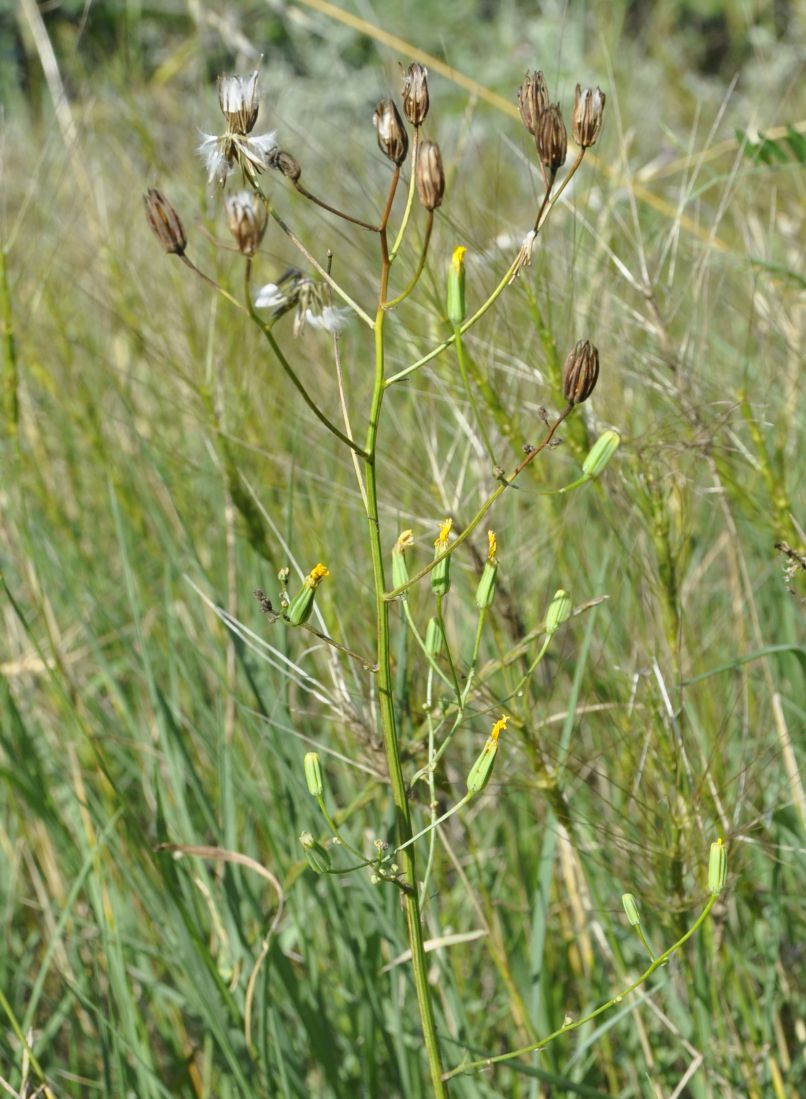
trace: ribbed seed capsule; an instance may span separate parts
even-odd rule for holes
[[[143,197],[147,222],[165,251],[170,254],[183,254],[185,250],[187,241],[182,223],[176,210],[158,189],[150,188]]]
[[[323,778],[319,755],[315,752],[308,752],[304,758],[304,770],[307,788],[312,797],[321,798],[324,792]]]
[[[620,445],[621,437],[615,430],[607,430],[597,439],[583,462],[583,471],[590,479],[599,476],[611,459]]]
[[[483,791],[490,779],[498,749],[499,734],[506,728],[508,717],[502,716],[494,725],[482,751],[473,764],[467,778],[467,789],[470,794],[475,795]]]
[[[392,576],[393,588],[398,589],[409,582],[409,573],[405,557],[405,551],[414,543],[413,532],[409,529],[402,532],[398,538],[392,550]],[[400,597],[406,599],[408,593],[404,592]]]
[[[423,141],[417,154],[417,159],[415,180],[420,201],[424,208],[431,212],[442,204],[445,186],[445,177],[439,148],[436,143],[429,141]]]
[[[448,273],[447,314],[449,322],[455,327],[460,326],[466,317],[465,294],[465,281],[464,258],[468,248],[459,246],[454,249]]]
[[[575,142],[582,148],[588,148],[595,144],[601,132],[603,121],[603,114],[606,96],[597,85],[595,92],[590,88],[582,89],[578,83],[576,89],[572,129]]]
[[[562,589],[558,589],[554,594],[546,615],[545,629],[548,636],[552,636],[557,630],[570,617],[572,606],[571,595]]]
[[[535,142],[539,157],[545,168],[553,174],[564,165],[567,155],[567,134],[561,111],[558,102],[543,110],[538,117],[535,135]]]
[[[439,596],[444,596],[449,592],[451,584],[450,575],[450,556],[447,556],[436,564],[431,572],[431,584],[433,592]],[[452,518],[448,518],[443,525],[434,543],[436,559],[448,549],[450,532],[453,524]]]
[[[640,913],[637,900],[633,894],[629,893],[622,894],[622,904],[630,926],[638,926],[640,923]]]
[[[539,115],[550,106],[550,102],[548,89],[542,71],[531,72],[527,71],[517,94],[519,112],[524,125],[531,134],[535,136]]]
[[[328,873],[332,865],[331,853],[317,841],[309,831],[300,833],[299,840],[303,848],[306,859],[311,869],[318,874]]]
[[[306,622],[310,616],[313,609],[316,589],[324,578],[330,574],[326,566],[319,563],[305,579],[302,587],[292,600],[286,613],[286,617],[290,625],[298,626]]]
[[[269,150],[266,156],[266,163],[269,168],[280,171],[284,176],[295,182],[301,177],[302,171],[300,164],[294,156],[286,151],[277,148]]]
[[[427,68],[414,61],[408,68],[404,76],[402,88],[402,97],[404,112],[409,122],[416,127],[420,126],[428,113],[429,105],[429,95],[427,77]]]
[[[721,838],[711,844],[709,857],[708,878],[708,888],[711,894],[719,895],[724,888],[727,878],[727,850]]]
[[[594,390],[599,374],[599,352],[588,340],[579,340],[565,360],[563,375],[563,393],[570,404],[578,404],[584,402]]]
[[[242,255],[249,257],[254,256],[264,236],[268,221],[268,215],[265,205],[257,200],[253,192],[245,190],[230,196],[226,200],[226,208],[229,226]]]
[[[495,586],[498,568],[497,551],[497,541],[495,533],[491,529],[488,533],[488,553],[480,580],[475,593],[475,605],[480,610],[486,610],[492,605],[495,593]]]
[[[408,136],[403,122],[395,104],[391,99],[384,99],[378,102],[373,117],[373,123],[376,129],[378,144],[385,156],[398,166],[404,162],[408,151]]]

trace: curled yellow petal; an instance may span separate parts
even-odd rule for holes
[[[307,578],[307,584],[314,590],[324,578],[330,575],[329,569],[323,563],[318,563],[312,570]]]
[[[442,549],[446,548],[448,544],[449,535],[453,525],[453,521],[452,518],[447,518],[441,528],[438,536],[434,543],[435,547]]]
[[[507,727],[508,721],[508,716],[502,716],[494,725],[489,736],[492,740],[497,742],[501,732]]]

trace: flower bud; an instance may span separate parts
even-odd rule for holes
[[[538,115],[535,133],[535,142],[540,160],[544,167],[553,174],[565,163],[567,152],[567,133],[558,102],[549,106]]]
[[[595,144],[601,132],[603,121],[603,114],[606,96],[597,85],[596,92],[589,88],[582,89],[577,83],[572,128],[574,140],[580,148],[588,148]]]
[[[474,795],[482,792],[488,783],[492,773],[494,763],[498,748],[498,742],[501,731],[505,729],[509,719],[503,715],[494,725],[482,751],[472,766],[467,778],[467,786],[468,792]]]
[[[431,571],[431,583],[432,589],[436,595],[443,596],[447,594],[451,587],[450,574],[450,557],[448,556],[439,562]],[[448,549],[450,532],[453,524],[452,518],[447,518],[434,542],[435,552],[435,558],[440,556]]]
[[[402,531],[392,550],[392,582],[395,589],[407,584],[409,580],[409,573],[405,558],[405,551],[414,543],[413,532],[409,529]],[[408,593],[404,592],[401,597],[405,599]]]
[[[622,894],[622,902],[628,921],[631,926],[638,926],[640,923],[640,913],[637,900],[633,894],[629,893]]]
[[[708,888],[711,894],[717,895],[721,893],[726,883],[727,877],[727,850],[721,838],[711,844],[709,857],[708,878]]]
[[[289,625],[298,626],[306,622],[310,616],[313,609],[316,589],[324,578],[330,574],[326,566],[320,563],[316,565],[310,574],[306,577],[300,590],[290,602],[286,615]]]
[[[542,71],[533,72],[527,71],[517,94],[519,112],[524,125],[531,134],[535,136],[539,115],[550,106],[548,89]]]
[[[300,178],[302,171],[300,164],[292,154],[278,148],[274,148],[269,150],[266,155],[266,163],[269,168],[280,171],[284,176],[294,182]]]
[[[607,430],[597,439],[583,462],[583,473],[590,478],[595,478],[602,472],[613,456],[621,441],[620,435],[615,430]]]
[[[444,647],[444,634],[438,618],[433,617],[429,619],[426,631],[425,642],[425,648],[427,655],[433,659],[440,654]]]
[[[395,104],[391,99],[384,99],[378,102],[373,117],[373,123],[376,129],[379,147],[386,157],[399,167],[405,160],[408,149],[408,136],[403,122]]]
[[[491,529],[488,533],[488,554],[481,577],[475,593],[475,605],[480,610],[487,610],[492,604],[494,599],[496,578],[498,569],[497,550],[497,540],[495,534]]]
[[[467,251],[466,247],[460,246],[454,249],[448,275],[447,312],[448,319],[454,327],[459,327],[466,317],[464,256]]]
[[[332,862],[330,852],[314,838],[310,832],[305,831],[300,834],[299,839],[304,851],[306,859],[311,869],[318,874],[327,873],[331,868]]]
[[[227,122],[227,129],[233,134],[244,136],[251,132],[257,120],[259,107],[257,90],[258,74],[257,69],[247,77],[238,76],[220,75],[218,79],[218,91],[220,107]]]
[[[167,253],[183,255],[186,247],[186,238],[182,223],[176,210],[160,191],[151,187],[144,196],[145,213],[149,225]]]
[[[572,606],[571,595],[562,589],[558,589],[554,594],[546,615],[545,626],[546,633],[550,638],[557,630],[570,617]]]
[[[402,96],[404,111],[407,119],[413,126],[418,127],[422,124],[428,112],[429,106],[429,96],[427,78],[427,68],[414,61],[408,68],[404,76],[402,88]]]
[[[243,191],[226,198],[226,205],[229,227],[234,236],[241,254],[250,257],[254,256],[264,236],[268,221],[268,216],[265,206],[257,200],[251,191]]]
[[[424,208],[431,212],[442,204],[445,186],[445,179],[439,146],[435,143],[430,141],[424,141],[420,147],[417,157],[415,180],[420,201]]]
[[[307,788],[311,796],[318,798],[322,797],[324,790],[323,779],[319,756],[317,752],[308,752],[304,758],[304,770]]]
[[[579,404],[586,400],[594,390],[599,375],[599,352],[588,340],[579,340],[566,358],[563,371],[563,394],[570,404]]]

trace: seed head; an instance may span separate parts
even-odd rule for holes
[[[302,171],[300,164],[293,155],[277,148],[270,151],[266,157],[266,162],[268,167],[279,171],[293,182],[295,182],[300,178]]]
[[[254,256],[266,231],[268,216],[265,206],[257,201],[253,193],[245,190],[228,197],[226,201],[226,207],[229,225],[241,253],[249,258]]]
[[[376,129],[379,147],[386,157],[399,167],[405,160],[408,149],[408,136],[403,122],[395,104],[391,99],[384,99],[378,102],[373,117],[373,123]]]
[[[418,127],[422,124],[428,112],[429,106],[429,96],[427,78],[427,68],[414,61],[408,68],[404,76],[402,88],[402,97],[405,116],[413,126]]]
[[[256,70],[248,76],[228,75],[220,75],[218,79],[218,93],[221,110],[227,122],[227,127],[230,133],[245,136],[251,132],[257,120],[259,108],[257,88],[258,78],[258,71]]]
[[[582,89],[577,83],[573,119],[573,133],[574,141],[582,148],[588,148],[595,144],[601,132],[603,121],[603,114],[606,96],[597,85],[595,92],[589,88]]]
[[[436,143],[424,140],[417,155],[416,174],[416,185],[421,203],[428,211],[432,211],[441,205],[443,199],[445,184],[444,172],[439,148]]]
[[[558,102],[543,110],[538,117],[535,133],[535,143],[541,162],[548,171],[555,173],[565,162],[567,154],[567,133]]]
[[[550,103],[548,89],[542,71],[531,72],[527,71],[517,94],[519,110],[524,125],[531,134],[535,135],[540,114],[549,107]]]
[[[563,392],[566,399],[572,405],[581,403],[589,397],[595,388],[599,372],[599,352],[588,340],[579,340],[565,360],[563,375]]]
[[[147,222],[167,253],[183,255],[187,244],[183,225],[176,210],[160,191],[151,187],[143,197]]]

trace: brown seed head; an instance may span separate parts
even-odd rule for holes
[[[258,74],[257,70],[248,76],[220,75],[218,79],[218,91],[220,107],[227,122],[227,128],[231,133],[244,136],[251,132],[257,120],[259,108],[257,85],[258,81]]]
[[[567,152],[567,133],[558,102],[543,110],[538,117],[535,133],[535,142],[539,157],[545,168],[554,173],[565,163]]]
[[[527,71],[517,94],[519,110],[524,125],[531,134],[535,136],[539,115],[550,106],[548,89],[542,71],[531,72]]]
[[[428,211],[432,211],[442,204],[445,185],[445,179],[440,151],[436,143],[424,140],[417,155],[416,175],[415,180],[420,201]]]
[[[573,119],[573,136],[576,143],[582,148],[588,148],[595,144],[601,132],[603,121],[603,114],[606,96],[597,85],[595,92],[589,88],[582,89],[577,83]]]
[[[272,169],[278,170],[286,177],[295,182],[300,178],[302,171],[300,164],[292,154],[277,148],[269,152],[266,157],[267,166]]]
[[[405,116],[413,126],[418,127],[422,124],[428,112],[429,106],[429,95],[427,79],[427,68],[414,61],[408,68],[404,76],[402,88],[402,97]]]
[[[244,256],[253,257],[258,249],[266,230],[269,215],[264,205],[256,200],[252,192],[243,191],[227,198],[226,205],[229,227],[238,245],[239,250]]]
[[[377,104],[373,117],[373,123],[376,129],[379,147],[386,157],[399,167],[405,160],[408,149],[408,137],[405,126],[394,102],[390,99],[383,99]]]
[[[158,189],[152,188],[143,196],[147,222],[167,253],[183,255],[187,244],[183,226],[176,210]]]
[[[584,402],[594,390],[599,375],[599,352],[588,340],[579,340],[565,360],[563,375],[563,394],[570,404],[575,405]]]

